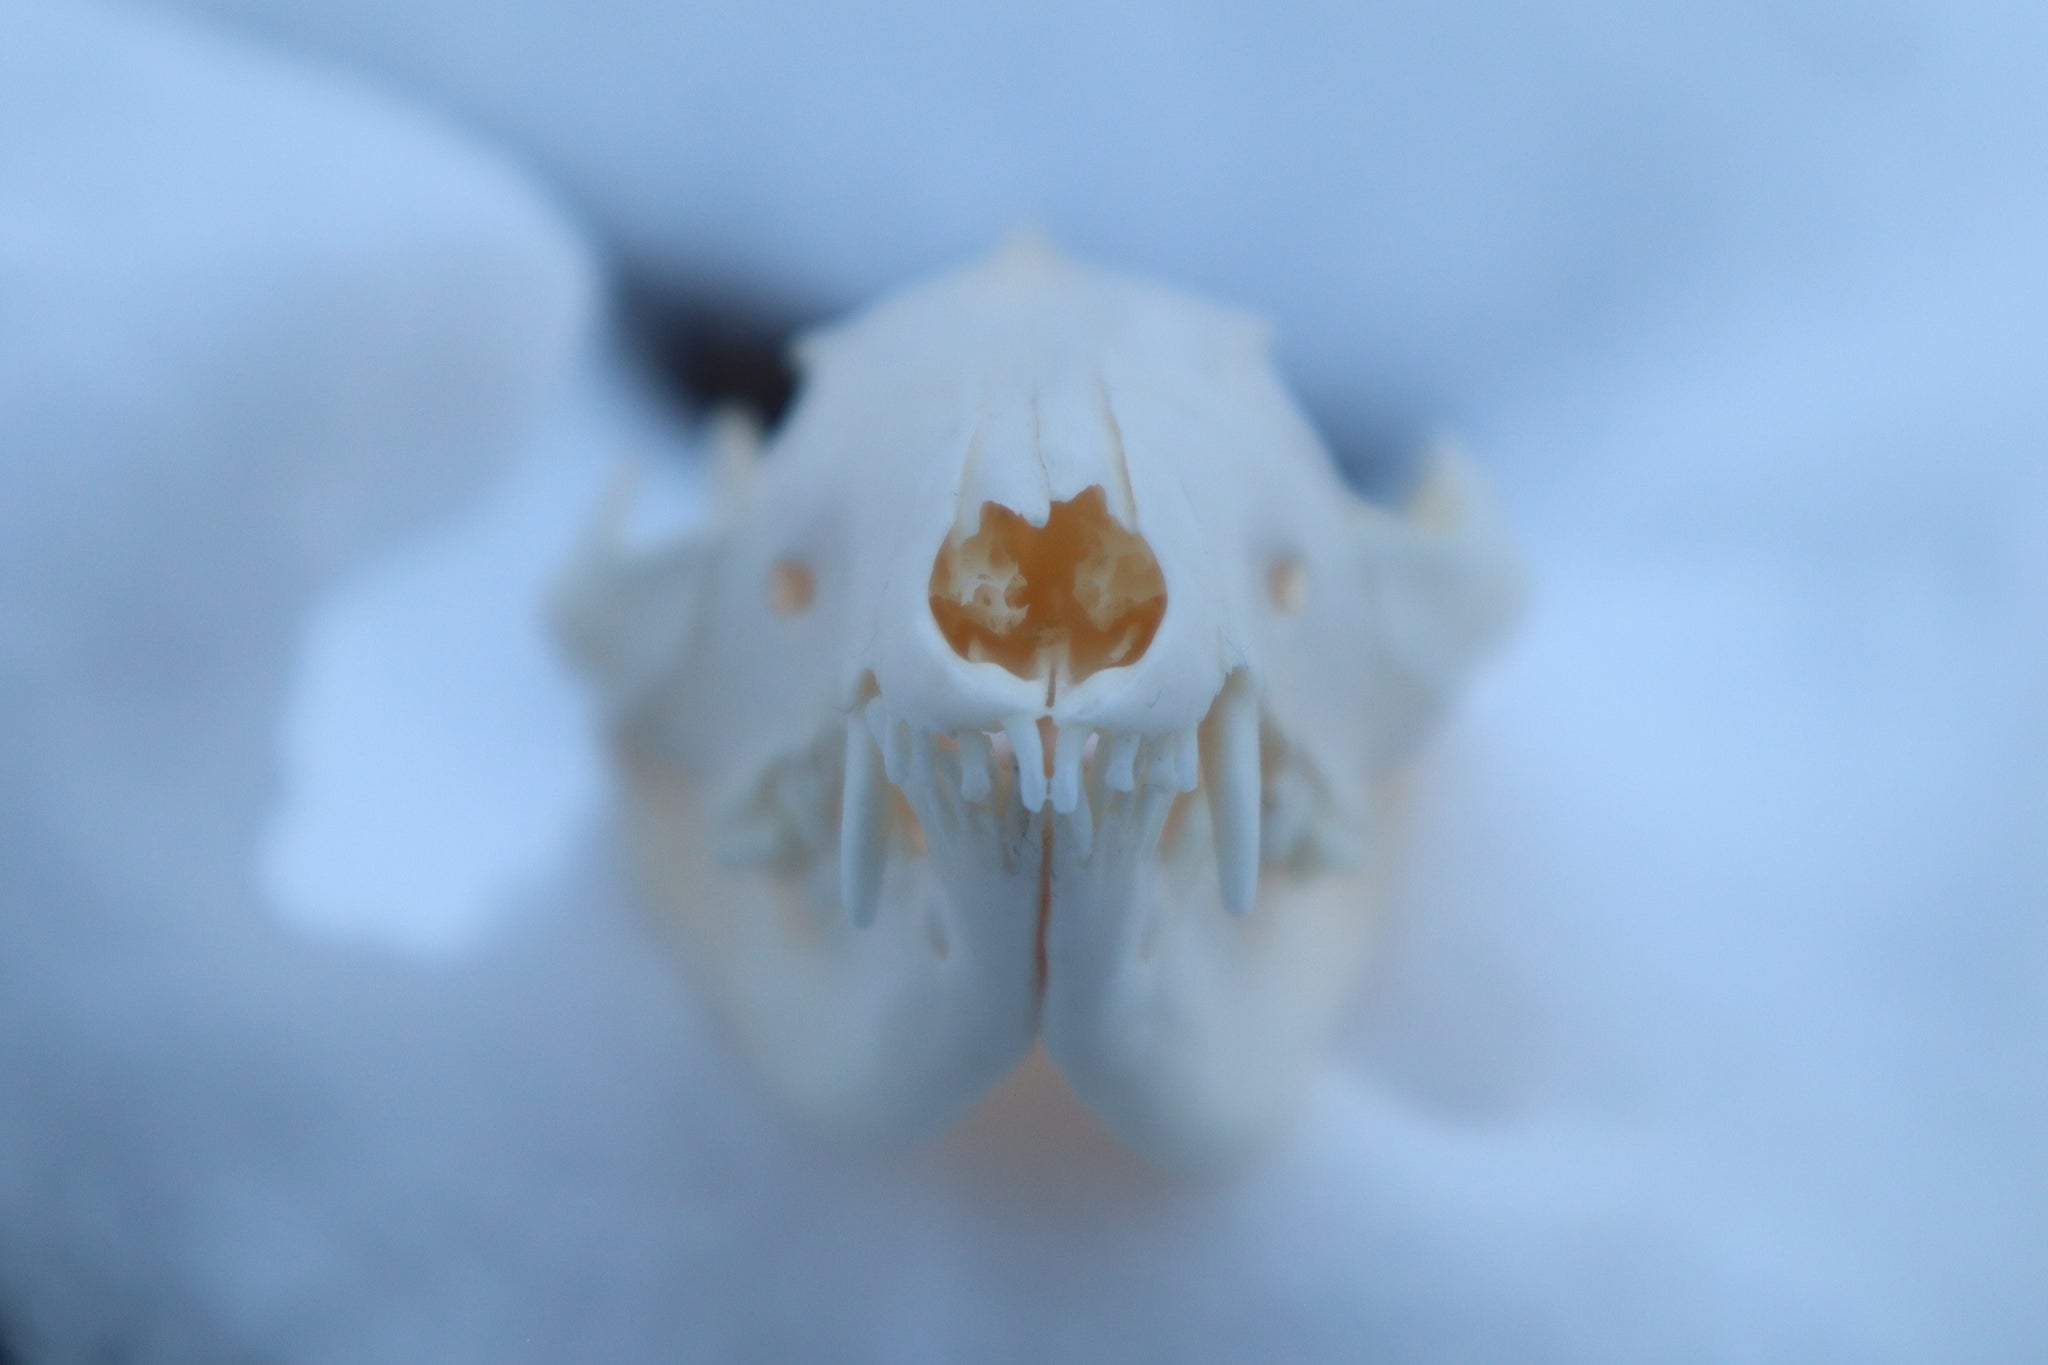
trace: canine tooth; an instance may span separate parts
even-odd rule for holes
[[[1232,673],[1201,727],[1202,765],[1208,774],[1207,795],[1221,894],[1225,906],[1234,916],[1249,913],[1255,899],[1260,863],[1261,780],[1258,702],[1243,672]]]
[[[1059,813],[1072,814],[1083,797],[1081,792],[1084,749],[1090,734],[1088,727],[1076,725],[1060,729],[1055,744],[1054,767],[1050,793],[1054,808]]]
[[[1116,737],[1108,750],[1104,780],[1108,788],[1115,791],[1129,792],[1135,789],[1135,761],[1139,752],[1140,738],[1135,734],[1123,734]]]
[[[876,913],[887,840],[887,813],[883,759],[863,718],[850,715],[846,728],[846,749],[841,811],[840,864],[842,902],[850,920],[859,928],[872,923]]]
[[[1004,732],[1009,738],[1016,761],[1019,793],[1024,807],[1031,812],[1037,812],[1043,807],[1048,793],[1043,747],[1036,717],[1012,717],[1003,723]]]
[[[978,804],[990,796],[991,782],[989,769],[990,751],[987,737],[980,730],[965,730],[956,735],[961,764],[961,797],[970,804]]]

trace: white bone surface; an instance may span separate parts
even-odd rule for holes
[[[826,1124],[877,1137],[922,1136],[965,1112],[1042,1042],[1078,1094],[1122,1137],[1162,1162],[1195,1163],[1245,1152],[1291,1113],[1369,939],[1385,865],[1384,786],[1514,610],[1515,574],[1469,473],[1453,453],[1437,451],[1407,513],[1390,513],[1351,494],[1270,367],[1263,330],[1242,316],[1161,287],[1080,266],[1027,239],[803,341],[804,386],[793,414],[707,529],[657,550],[626,552],[599,530],[560,596],[563,636],[613,715],[650,890],[734,1037],[776,1093]],[[969,612],[958,643],[935,615],[942,547]],[[816,593],[800,611],[779,610],[765,584],[798,563]],[[1073,561],[1031,558],[1056,524],[1083,527]],[[1092,620],[1118,639],[1101,667],[1070,632]],[[1275,845],[1261,835],[1266,806],[1284,816]],[[962,549],[985,527],[1013,536]]]

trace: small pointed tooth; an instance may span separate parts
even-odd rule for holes
[[[1048,795],[1043,746],[1036,718],[1027,716],[1008,719],[1002,724],[1016,759],[1019,791],[1024,808],[1035,813],[1042,808]]]
[[[1054,765],[1050,793],[1054,809],[1061,814],[1072,814],[1083,797],[1081,792],[1084,750],[1091,731],[1086,726],[1073,725],[1060,729],[1055,744]]]
[[[1196,728],[1191,727],[1178,733],[1173,737],[1174,749],[1174,781],[1176,789],[1183,792],[1193,792],[1200,782],[1199,748]]]
[[[782,831],[770,823],[745,819],[721,822],[713,829],[714,854],[719,861],[728,865],[741,866],[766,862],[774,857],[782,840]]]
[[[989,768],[990,750],[987,738],[980,730],[966,730],[956,736],[962,768],[961,775],[961,797],[970,804],[978,804],[988,798],[992,788]]]
[[[1307,822],[1313,807],[1313,794],[1299,768],[1292,764],[1283,764],[1275,773],[1269,789],[1270,797],[1265,806],[1261,831],[1262,855],[1266,861],[1284,861],[1292,856],[1307,833]]]
[[[826,845],[828,836],[823,785],[814,769],[806,764],[786,766],[777,776],[775,790],[778,805],[807,848],[821,851]]]
[[[1076,783],[1076,802],[1071,812],[1067,828],[1074,842],[1075,852],[1078,860],[1085,862],[1091,855],[1094,833],[1094,823],[1085,784]]]
[[[1170,734],[1151,737],[1146,741],[1143,757],[1144,785],[1166,791],[1177,790],[1176,737]]]
[[[919,727],[905,727],[908,732],[907,739],[908,754],[904,782],[925,792],[934,785],[936,775],[936,736],[932,731]]]
[[[863,717],[850,716],[846,728],[845,771],[841,810],[840,861],[842,904],[855,926],[866,927],[875,917],[886,850],[887,816],[885,777],[882,756]]]
[[[1208,775],[1207,795],[1222,902],[1232,915],[1247,915],[1255,900],[1260,862],[1261,773],[1258,702],[1244,673],[1233,672],[1201,727],[1202,759]]]
[[[1137,808],[1134,826],[1138,836],[1133,848],[1134,853],[1149,854],[1158,849],[1167,820],[1178,796],[1162,784],[1149,784],[1137,798]]]
[[[882,736],[880,744],[886,774],[891,782],[901,785],[905,782],[911,759],[912,729],[907,724],[889,717],[884,713],[882,721]]]
[[[1342,822],[1319,821],[1308,827],[1306,835],[1314,856],[1329,867],[1340,870],[1353,870],[1363,865],[1371,847],[1372,831],[1353,831]]]
[[[1135,734],[1123,734],[1116,737],[1108,749],[1104,779],[1110,790],[1128,792],[1135,790],[1135,765],[1141,739]]]

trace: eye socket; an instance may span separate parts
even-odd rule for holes
[[[813,604],[816,589],[814,574],[809,566],[801,560],[785,558],[779,560],[771,567],[768,577],[768,597],[771,608],[777,616],[790,617],[802,614]]]
[[[1296,556],[1284,555],[1272,561],[1267,574],[1267,588],[1269,600],[1276,611],[1283,616],[1297,615],[1307,604],[1309,588],[1309,574],[1306,566]]]

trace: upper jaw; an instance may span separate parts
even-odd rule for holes
[[[924,826],[927,843],[987,836],[1013,842],[1030,829],[1047,828],[1084,862],[1091,858],[1099,818],[1123,796],[1140,803],[1205,791],[1222,902],[1232,913],[1248,913],[1257,894],[1264,784],[1260,712],[1250,673],[1240,668],[1219,681],[1199,709],[1129,708],[1151,725],[1093,724],[1089,717],[1120,714],[1077,689],[1074,703],[1045,702],[1006,714],[956,698],[937,725],[931,711],[907,706],[870,676],[848,715],[840,831],[842,900],[856,924],[871,919],[887,833],[885,784],[895,787]]]
[[[860,714],[884,757],[886,774],[892,782],[914,752],[941,745],[958,753],[963,798],[979,802],[1005,775],[1025,810],[1036,813],[1049,802],[1056,814],[1071,814],[1085,798],[1083,774],[1097,774],[1108,790],[1123,791],[1164,783],[1183,793],[1199,786],[1201,732],[1228,683],[1224,670],[1198,659],[1175,662],[1166,650],[1155,648],[1129,666],[1098,670],[1072,685],[1057,673],[1044,678],[1021,677],[995,664],[968,662],[953,654],[926,617],[897,650],[881,650],[875,668],[855,675],[848,712]]]

